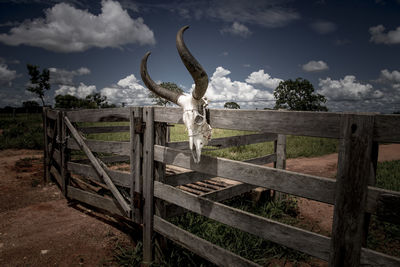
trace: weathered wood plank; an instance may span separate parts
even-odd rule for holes
[[[286,169],[286,136],[281,134],[278,134],[278,138],[274,144],[274,149],[277,156],[276,160],[274,163],[274,168],[281,169]],[[279,201],[285,198],[286,198],[286,194],[280,193],[282,192],[275,191],[274,194],[274,199],[275,201]]]
[[[174,225],[159,217],[160,216],[154,216],[154,229],[161,234],[178,244],[190,250],[204,258],[214,263],[219,266],[261,266],[257,264],[241,257],[235,254],[209,242],[198,237]]]
[[[259,134],[253,134],[236,136],[217,138],[213,139],[209,141],[208,146],[213,146],[219,149],[236,146],[246,145],[264,142],[274,141],[277,137],[277,134],[261,133]],[[179,149],[189,149],[188,141],[184,141],[182,142],[171,142],[166,145],[169,147]]]
[[[335,180],[303,174],[247,163],[220,158],[215,158],[202,155],[201,162],[197,164],[193,162],[190,153],[170,148],[155,145],[155,160],[163,162],[167,164],[174,165],[219,177],[226,178],[258,186],[312,199],[327,203],[333,203],[334,197]]]
[[[399,195],[389,194],[381,194],[378,199],[377,212],[377,216],[381,219],[390,222],[398,224],[400,224],[400,197]]]
[[[59,149],[58,151],[57,147],[55,150],[54,148],[53,157],[53,161],[54,161],[59,165],[57,166],[61,166],[61,154]],[[49,144],[48,149],[51,150],[52,150],[52,144]]]
[[[69,130],[81,149],[85,152],[86,156],[90,159],[92,165],[96,170],[97,172],[102,178],[109,188],[113,195],[117,200],[121,207],[125,212],[126,214],[130,214],[131,209],[121,194],[115,186],[110,178],[106,172],[101,165],[101,163],[93,154],[82,138],[78,133],[69,120],[67,116],[65,116],[64,121]]]
[[[182,185],[199,181],[212,178],[216,176],[211,174],[211,175],[193,171],[189,171],[189,172],[182,173],[174,175],[166,176],[165,181],[165,183],[171,185],[175,186]],[[276,159],[276,154],[270,154],[268,155],[243,161],[244,162],[260,165],[267,164],[275,161]]]
[[[88,178],[97,181],[101,182],[103,181],[93,167],[93,166],[89,165],[71,162],[68,162],[68,170],[74,173]],[[118,185],[123,187],[130,188],[131,185],[130,174],[128,173],[117,171],[111,170],[107,168],[107,169],[104,170],[107,172],[114,184]]]
[[[61,175],[54,166],[51,166],[50,171],[50,172],[56,180],[60,188],[62,187],[62,179]]]
[[[248,232],[261,237],[319,258],[328,261],[329,257],[329,246],[330,238],[298,228],[287,225],[255,215],[214,202],[202,197],[195,196],[171,186],[156,182],[154,183],[154,196],[165,200],[179,206],[238,229]],[[367,249],[362,248],[361,253],[361,264],[375,266],[399,266],[400,259],[381,253]]]
[[[129,142],[111,141],[104,141],[92,140],[86,139],[85,142],[90,149],[90,150],[94,152],[107,153],[113,153],[115,154],[129,156]],[[67,142],[67,146],[69,149],[80,150],[80,148],[78,144],[75,140],[70,138]]]
[[[105,109],[85,109],[79,110],[67,111],[67,115],[71,122],[92,122],[115,121],[129,121],[129,108],[109,108]]]
[[[105,163],[110,163],[125,162],[129,162],[130,160],[131,159],[127,156],[123,155],[115,155],[111,156],[99,157],[100,160]],[[90,162],[90,160],[86,159],[82,159],[78,160],[74,160],[74,162],[82,164],[89,164]]]
[[[123,210],[121,210],[118,204],[112,199],[107,198],[91,193],[81,190],[71,186],[68,186],[67,193],[68,198],[74,199],[92,206],[98,208],[105,210],[111,213],[126,217],[126,215]]]
[[[394,114],[392,115],[376,115],[375,117],[374,130],[374,141],[385,142],[400,142],[400,115]]]
[[[44,107],[43,108],[42,117],[44,130],[43,137],[44,146],[43,149],[43,168],[44,172],[43,177],[43,182],[46,183],[50,180],[50,178],[48,166],[49,149],[47,129],[48,129],[48,125],[47,112],[48,108]]]
[[[143,220],[143,261],[145,265],[150,265],[153,260],[153,228],[154,206],[154,159],[154,111],[152,107],[145,107],[143,110],[143,119],[146,125],[144,134],[143,149],[143,191],[144,197]]]
[[[143,142],[142,144],[143,136],[142,128],[143,124],[143,109],[140,107],[134,107],[130,109],[130,160],[131,182],[131,188],[130,193],[132,201],[131,206],[133,211],[132,218],[136,223],[141,224],[143,223],[143,211],[142,207],[143,189],[143,174],[142,170],[143,158]]]
[[[62,185],[61,185],[63,193],[66,198],[67,195],[67,186],[69,185],[69,181],[70,177],[67,167],[67,163],[69,159],[69,152],[66,146],[65,142],[67,138],[67,128],[64,121],[65,113],[66,112],[63,112],[59,113],[58,123],[59,125],[58,130],[60,134],[61,142],[60,150],[61,154],[61,165],[60,167],[61,169]]]
[[[176,205],[180,206],[199,214],[236,228],[288,247],[292,248],[322,259],[328,260],[329,254],[329,238],[327,237],[294,227],[290,226],[246,212],[212,201],[202,197],[197,197],[176,188],[155,181],[154,196],[165,200]]]
[[[225,188],[217,190],[201,195],[201,196],[214,201],[220,201],[232,198],[233,197],[238,196],[251,190],[255,188],[256,187],[248,184],[240,183],[242,184],[237,184],[229,186]]]
[[[129,132],[129,126],[98,126],[94,127],[79,127],[79,129],[78,130],[85,134],[102,133],[106,133],[125,132]]]
[[[361,265],[366,266],[370,266],[374,267],[378,266],[391,267],[396,267],[400,266],[400,258],[395,257],[382,253],[372,250],[364,248],[362,248],[361,251]]]
[[[46,108],[46,117],[52,120],[56,120],[58,117],[58,113],[59,111],[54,109],[48,108]]]
[[[373,133],[374,117],[365,115],[366,116],[344,114],[341,123],[341,133],[342,139],[340,145],[337,177],[336,181],[335,204],[332,230],[331,249],[329,262],[329,266],[360,266],[360,261],[363,232],[364,213],[367,196],[368,184],[371,168],[371,157]]]
[[[297,135],[333,138],[339,138],[340,117],[340,113],[294,111],[249,110],[238,110],[216,109],[210,109],[210,123],[213,128],[217,128],[254,131]],[[172,123],[183,123],[182,118],[182,109],[172,108],[155,107],[155,120],[158,121]]]

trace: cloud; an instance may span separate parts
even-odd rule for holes
[[[285,7],[285,1],[267,0],[254,0],[250,1],[246,0],[229,0],[207,1],[175,1],[167,2],[169,3],[147,4],[142,4],[145,9],[150,10],[157,8],[176,13],[184,19],[194,18],[198,20],[203,18],[231,23],[237,22],[243,24],[247,24],[258,25],[263,27],[272,28],[282,27],[300,18],[300,14],[293,9]]]
[[[45,10],[45,18],[38,18],[31,20],[27,20],[20,25],[11,29],[9,34],[0,34],[0,42],[13,46],[17,46],[23,44],[36,47],[40,47],[55,52],[81,52],[89,49],[93,47],[97,47],[101,48],[110,47],[118,48],[124,45],[133,43],[142,45],[155,43],[154,34],[144,22],[142,18],[132,19],[126,10],[123,10],[119,3],[109,0],[102,0],[101,14],[95,15],[90,13],[86,10],[80,10],[66,3],[60,3],[55,5],[51,8]]]
[[[17,72],[14,70],[10,70],[6,64],[1,63],[0,66],[0,85],[6,85],[10,86],[12,85],[12,81],[17,77]]]
[[[313,30],[319,34],[327,34],[335,31],[337,27],[334,23],[327,21],[320,21],[322,20],[310,24],[310,25]]]
[[[80,76],[90,74],[90,70],[89,69],[85,67],[78,68],[80,69],[69,71],[64,69],[50,68],[49,67],[50,75],[50,80],[51,84],[62,85],[74,85],[73,78],[74,80],[75,76]]]
[[[221,33],[230,33],[230,34],[239,36],[245,38],[249,37],[252,33],[246,26],[240,23],[235,21],[230,27],[223,28],[221,31]]]
[[[393,88],[395,89],[399,89],[400,91],[400,71],[395,70],[391,72],[389,70],[385,69],[383,70],[381,70],[380,76],[377,82],[380,83],[388,85]]]
[[[243,108],[251,108],[253,109],[257,107],[262,108],[267,106],[274,98],[270,88],[264,89],[260,89],[249,83],[250,82],[233,81],[227,76],[232,72],[220,66],[218,66],[210,79],[209,85],[205,96],[210,100],[210,107],[217,108],[223,107],[224,103],[230,101],[236,102]],[[262,69],[256,74],[250,74],[248,78],[251,82],[256,82],[260,85],[269,85],[267,81],[273,80],[268,74],[264,74]],[[194,87],[192,84],[192,91]],[[261,80],[263,76],[264,80]]]
[[[248,83],[253,84],[258,84],[263,86],[269,89],[275,90],[275,89],[279,84],[279,83],[283,81],[282,79],[276,78],[270,78],[272,77],[268,74],[266,72],[265,74],[263,69],[260,70],[252,73],[251,73],[245,81]]]
[[[241,0],[222,0],[213,2],[205,14],[214,19],[219,19],[228,22],[236,22],[258,25],[269,28],[281,27],[286,25],[291,22],[300,18],[300,15],[296,12],[288,8],[286,8],[277,1],[271,1],[259,0],[255,1]]]
[[[385,27],[382,25],[378,25],[376,26],[368,28],[371,35],[370,42],[377,43],[375,44],[379,44],[381,43],[390,45],[393,44],[400,44],[400,26],[395,29],[397,30],[388,31],[390,32],[385,33]]]
[[[363,84],[356,81],[356,77],[352,75],[346,75],[343,79],[337,80],[333,80],[329,77],[325,79],[319,79],[320,90],[317,91],[331,100],[358,100],[383,97],[380,91],[374,91],[372,84]]]
[[[307,72],[315,72],[327,70],[329,69],[329,67],[326,62],[322,61],[323,60],[317,61],[312,60],[307,63],[303,65],[302,64],[302,69]]]
[[[94,85],[85,85],[84,83],[80,83],[80,85],[78,86],[61,85],[58,87],[60,88],[55,91],[55,95],[71,95],[80,98],[84,98],[89,95],[95,93],[96,93],[96,86]]]
[[[124,103],[128,106],[133,106],[150,105],[153,103],[151,98],[149,96],[149,90],[139,83],[141,82],[136,78],[134,74],[131,74],[120,80],[119,80],[117,84],[109,87],[106,87],[100,90],[101,94],[107,97],[108,102],[118,105]]]

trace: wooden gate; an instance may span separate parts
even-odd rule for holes
[[[400,259],[361,247],[370,214],[374,214],[381,220],[400,223],[400,193],[374,187],[379,142],[400,142],[400,115],[352,114],[312,112],[222,110],[210,110],[210,124],[214,128],[254,131],[259,133],[244,136],[213,139],[210,145],[218,148],[261,142],[274,142],[276,150],[273,154],[243,162],[204,156],[199,164],[194,164],[186,142],[167,142],[167,124],[182,123],[182,110],[175,108],[149,107],[134,107],[102,110],[64,111],[46,109],[46,175],[54,178],[63,190],[65,196],[129,219],[143,227],[144,263],[153,262],[154,236],[155,231],[215,263],[224,266],[252,266],[256,264],[197,237],[168,222],[168,217],[188,210],[266,239],[328,261],[330,266],[357,266],[361,265],[384,266],[400,266]],[[218,202],[250,190],[256,186],[335,205],[332,238],[287,225],[226,206]],[[285,138],[287,134],[340,139],[337,180],[291,172],[285,170]],[[129,141],[97,141],[84,138],[81,133],[115,132],[129,131]],[[99,122],[104,121],[125,121],[130,125],[83,127],[77,124],[84,122]],[[129,172],[111,170],[105,163],[114,161],[129,161]],[[82,149],[88,159],[72,162],[70,150]],[[190,171],[172,174],[167,170],[169,166],[176,166]],[[235,184],[225,185],[212,177],[220,177],[236,181]],[[89,180],[81,180],[73,175],[83,175]],[[92,152],[113,154],[95,156]],[[274,168],[263,165],[274,161]]]

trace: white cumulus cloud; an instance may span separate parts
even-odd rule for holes
[[[100,90],[101,95],[107,96],[107,101],[114,104],[119,105],[124,103],[128,106],[152,105],[152,100],[149,96],[149,90],[141,84],[139,80],[134,76],[136,75],[132,74],[118,81],[116,85],[104,88]]]
[[[264,70],[262,69],[256,72],[252,72],[245,81],[248,83],[253,84],[258,84],[270,89],[274,90],[279,84],[279,83],[283,81],[282,79],[276,78],[272,78],[268,73],[264,73]]]
[[[230,34],[239,36],[245,38],[249,37],[252,33],[246,26],[240,23],[235,21],[230,27],[223,28],[221,31],[221,33],[230,33]]]
[[[0,85],[7,85],[11,86],[12,81],[17,77],[17,72],[14,70],[10,70],[6,64],[0,64]]]
[[[373,90],[372,84],[364,84],[357,82],[356,77],[352,75],[347,75],[342,79],[338,80],[334,80],[329,77],[325,79],[320,79],[319,82],[320,90],[317,92],[327,97],[327,98],[331,100],[358,100],[370,98],[374,98],[381,97],[383,93]]]
[[[89,95],[95,93],[96,93],[96,86],[94,85],[85,85],[84,83],[80,83],[79,86],[60,85],[58,89],[55,91],[55,95],[71,95],[80,98],[84,98]]]
[[[91,73],[90,69],[89,69],[85,67],[78,68],[80,69],[70,71],[63,69],[53,68],[49,68],[50,74],[50,81],[52,84],[67,85],[73,85],[73,79],[77,76],[87,75]]]
[[[400,44],[400,26],[398,27],[394,30],[389,31],[385,34],[385,27],[382,25],[378,25],[376,26],[368,28],[371,35],[370,41],[375,43],[377,44],[381,43],[390,45],[393,44]]]
[[[251,82],[255,82],[260,85],[268,85],[266,89],[257,88],[248,82],[236,81],[227,76],[232,72],[220,66],[218,66],[210,79],[209,85],[205,96],[210,100],[210,107],[216,108],[219,107],[223,107],[225,102],[233,101],[238,103],[243,108],[265,107],[271,103],[267,102],[274,99],[270,85],[268,81],[273,80],[268,74],[264,74],[263,70],[256,72],[259,74],[250,74],[248,78]],[[261,80],[263,76],[265,80]],[[192,89],[195,87],[192,84]]]
[[[312,60],[307,63],[303,65],[302,64],[302,69],[307,72],[315,72],[327,70],[329,69],[329,67],[327,63],[321,60],[317,61]]]
[[[8,34],[0,34],[0,42],[4,43],[8,45],[17,46],[23,44],[31,46],[38,47],[57,52],[79,52],[87,50],[92,47],[120,47],[127,44],[136,43],[142,45],[155,43],[154,34],[144,22],[142,18],[132,19],[126,10],[122,9],[120,3],[109,0],[102,0],[101,14],[95,15],[90,13],[86,10],[80,10],[66,3],[60,3],[55,5],[51,8],[45,10],[45,18],[38,18],[25,21],[20,25],[12,28]]]

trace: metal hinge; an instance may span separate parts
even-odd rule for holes
[[[144,122],[143,123],[142,118],[134,118],[134,129],[136,134],[144,133],[145,126],[146,126]]]
[[[133,206],[136,208],[141,210],[144,204],[144,200],[141,193],[135,192],[133,192]]]

